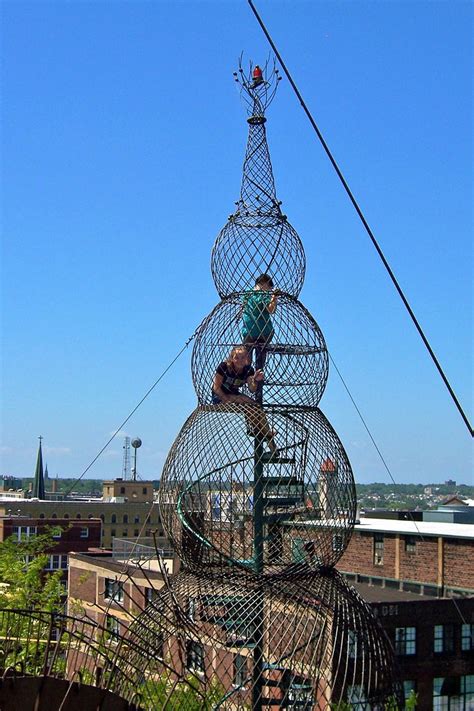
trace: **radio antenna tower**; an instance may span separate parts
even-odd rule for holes
[[[131,466],[130,453],[130,437],[126,436],[124,439],[123,454],[122,479],[126,480],[130,479]]]

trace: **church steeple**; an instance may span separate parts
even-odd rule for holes
[[[32,494],[33,498],[44,499],[45,497],[44,475],[43,470],[42,443],[42,435],[39,438],[39,444],[36,467],[34,480]]]

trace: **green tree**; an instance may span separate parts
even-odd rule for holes
[[[52,537],[56,530],[52,529],[46,533],[19,541],[12,537],[7,538],[0,546],[0,609],[23,609],[52,612],[60,611],[63,592],[61,582],[62,574],[60,570],[49,573],[44,572],[50,556],[45,552],[52,549],[56,544]]]

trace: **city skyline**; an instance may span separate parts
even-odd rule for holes
[[[242,49],[247,60],[265,61],[269,48],[246,3],[41,4],[24,2],[4,4],[4,169],[2,474],[33,475],[39,434],[50,476],[79,476],[218,301],[208,265],[210,248],[238,198],[247,127],[231,77]],[[470,4],[296,3],[289,14],[285,3],[258,2],[263,17],[394,270],[469,418],[472,393],[472,289],[471,280],[472,102],[470,91]],[[285,79],[268,116],[267,131],[278,197],[306,247],[307,275],[300,301],[314,314],[326,337],[327,345],[397,482],[472,482],[472,441]],[[86,476],[91,479],[120,477],[124,434],[143,438],[137,467],[143,478],[158,478],[169,447],[196,402],[190,375],[191,345]],[[321,406],[343,441],[358,483],[390,480],[333,367]]]

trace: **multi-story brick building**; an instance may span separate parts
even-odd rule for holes
[[[423,595],[358,583],[357,587],[359,591],[371,605],[391,640],[396,653],[400,677],[404,685],[406,695],[413,689],[417,695],[417,708],[421,711],[466,711],[474,709],[474,597],[433,599]],[[362,653],[364,640],[354,640],[353,656]]]
[[[474,595],[474,526],[469,524],[453,524],[437,522],[415,521],[405,521],[385,519],[362,518],[356,526],[348,547],[337,566],[341,572],[357,573],[360,581],[367,578],[381,580],[384,585],[412,590],[422,585],[425,592],[442,597],[446,595]]]
[[[3,499],[0,495],[0,516],[10,513],[42,519],[51,519],[84,520],[100,518],[102,522],[102,547],[110,548],[114,537],[127,537],[150,536],[152,530],[157,530],[160,536],[162,532],[158,506],[154,501],[153,481],[133,481],[117,479],[103,482],[103,499],[77,499],[55,500],[18,498],[12,499]]]
[[[138,614],[145,609],[148,603],[155,598],[164,583],[153,542],[148,539],[126,540],[114,539],[113,551],[96,550],[85,553],[75,553],[70,556],[69,576],[68,613],[73,616],[86,616],[111,632],[117,634],[123,631]],[[156,539],[169,574],[177,572],[179,565],[179,559],[175,558],[166,539]],[[138,557],[141,562],[141,568],[135,563]]]
[[[9,538],[17,542],[24,541],[51,531],[53,540],[52,546],[44,552],[49,556],[49,561],[45,571],[52,571],[61,570],[63,574],[63,579],[66,585],[68,576],[69,558],[73,551],[86,551],[91,547],[96,547],[100,545],[102,523],[100,519],[72,520],[61,518],[50,519],[38,518],[17,515],[0,517],[0,543]]]

